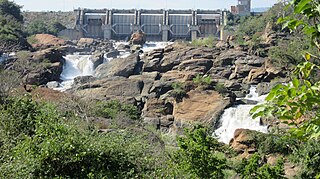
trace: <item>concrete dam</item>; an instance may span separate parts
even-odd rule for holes
[[[225,13],[220,10],[148,10],[144,9],[138,10],[134,9],[130,10],[112,9],[77,9],[75,10],[76,17],[75,28],[79,33],[79,37],[121,40],[125,40],[134,32],[141,30],[146,34],[148,41],[167,41],[175,39],[193,40],[200,37],[216,36],[219,37],[221,29],[224,23]]]

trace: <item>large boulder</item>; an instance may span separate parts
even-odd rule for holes
[[[50,34],[36,34],[33,38],[35,43],[32,44],[32,47],[38,49],[44,49],[53,46],[62,46],[66,44],[65,40],[62,39]]]
[[[132,45],[143,45],[146,41],[146,36],[142,31],[138,31],[138,32],[133,33],[131,36],[129,43]]]
[[[107,100],[115,99],[119,100],[123,102],[129,102],[134,103],[136,97],[139,97],[143,88],[143,82],[139,80],[132,79],[128,79],[123,77],[111,77],[109,78],[99,79],[91,82],[79,85],[73,92],[73,94],[74,94],[81,97],[90,99]]]
[[[138,54],[132,54],[126,58],[118,58],[114,59],[107,63],[101,65],[96,69],[95,74],[96,77],[101,78],[107,77],[116,76],[128,77],[135,74],[139,74],[141,70],[142,66],[141,68],[140,58]]]
[[[173,117],[174,115],[175,120],[182,122],[201,123],[209,124],[213,124],[217,122],[218,118],[222,113],[226,107],[228,107],[231,103],[231,99],[223,97],[222,95],[215,91],[203,91],[193,90],[187,93],[188,97],[183,99],[182,103],[176,103],[174,106]]]

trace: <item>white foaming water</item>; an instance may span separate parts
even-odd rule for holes
[[[256,105],[237,105],[239,106],[232,107],[225,110],[220,120],[222,124],[220,128],[217,129],[214,133],[217,137],[219,141],[228,144],[233,137],[236,129],[240,129],[240,128],[253,130],[258,131],[265,133],[267,133],[267,126],[264,126],[260,125],[260,119],[258,118],[254,119],[250,116],[249,111]],[[247,99],[256,101],[260,103],[264,101],[266,95],[260,96],[255,92],[256,88],[251,86],[250,91],[250,93],[243,99]]]
[[[63,67],[63,71],[60,77],[63,81],[61,84],[62,88],[60,89],[59,87],[59,90],[62,90],[63,91],[71,88],[72,85],[75,77],[82,76],[93,75],[94,71],[94,65],[92,61],[90,60],[91,56],[92,55],[82,55],[74,54],[72,55],[68,55],[64,57],[65,59],[65,63]]]
[[[64,81],[61,83],[61,87],[55,89],[60,91],[64,91],[71,88],[75,78],[79,76],[83,76],[92,75],[94,74],[94,65],[90,59],[92,55],[83,55],[75,54],[73,55],[69,55],[65,56],[65,65],[64,63],[63,71],[60,77],[60,79]],[[144,52],[148,52],[154,49],[164,48],[168,45],[173,43],[171,42],[148,42],[140,49]],[[125,58],[131,54],[130,52],[120,51],[120,56],[119,54],[118,58]],[[128,42],[115,42],[114,44],[115,48],[121,44],[128,45]],[[114,58],[108,58],[104,55],[104,63],[106,63],[113,59]]]

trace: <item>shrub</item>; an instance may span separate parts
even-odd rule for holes
[[[172,97],[176,98],[178,100],[182,100],[182,98],[184,98],[187,94],[185,87],[185,84],[181,82],[174,82],[172,85],[173,90],[172,91],[171,93]]]
[[[177,139],[179,148],[179,150],[174,154],[173,161],[178,164],[178,168],[192,175],[192,178],[223,178],[224,174],[223,170],[228,168],[226,164],[226,160],[224,155],[219,155],[218,150],[220,146],[216,139],[211,136],[206,129],[200,126],[196,126],[193,130],[185,130],[185,137],[180,137]]]
[[[0,136],[0,150],[1,154],[0,161],[0,178],[104,178],[142,178],[156,168],[155,163],[153,159],[155,154],[152,146],[143,140],[145,137],[143,132],[136,133],[126,130],[117,131],[108,133],[99,133],[87,124],[88,128],[79,128],[80,121],[74,116],[69,116],[67,119],[58,112],[55,107],[49,104],[42,103],[38,103],[27,97],[7,100],[5,104],[0,106],[1,111]]]
[[[243,159],[238,169],[237,170],[238,173],[240,173],[241,178],[250,179],[284,179],[284,161],[282,160],[278,160],[277,164],[274,166],[264,163],[264,162],[259,154],[255,153],[248,159]]]
[[[224,86],[225,85],[221,83],[217,83],[214,88],[215,90],[221,94],[224,94],[228,92],[228,89]]]
[[[136,106],[128,104],[120,103],[119,101],[115,100],[110,100],[112,101],[102,102],[97,102],[94,106],[92,110],[93,110],[93,115],[106,118],[115,119],[118,115],[123,114],[129,117],[130,119],[135,120],[139,120],[140,118],[140,113],[137,108]]]
[[[196,47],[200,47],[205,46],[211,48],[212,48],[216,45],[215,44],[217,41],[218,40],[217,37],[211,36],[210,36],[206,38],[200,38],[192,41],[192,45]]]
[[[193,77],[193,82],[196,86],[200,87],[200,86],[204,88],[207,88],[211,85],[212,81],[212,80],[210,76],[204,77],[206,76],[202,76],[198,74],[197,75],[194,79]]]

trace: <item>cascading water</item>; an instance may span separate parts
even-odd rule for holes
[[[264,126],[260,125],[260,119],[258,118],[254,119],[250,116],[249,111],[256,105],[237,105],[239,106],[232,107],[225,110],[220,120],[221,124],[221,127],[217,129],[214,133],[215,137],[216,135],[218,139],[221,142],[228,144],[231,139],[233,138],[235,130],[240,128],[254,130],[262,132],[267,133],[267,126]],[[255,86],[250,88],[250,93],[243,99],[246,99],[256,101],[259,103],[263,102],[266,96],[257,96],[259,95],[255,92],[256,90]]]
[[[63,67],[63,71],[60,77],[63,82],[61,83],[62,89],[63,90],[69,89],[72,86],[74,78],[81,76],[93,75],[94,71],[94,65],[92,61],[90,60],[91,56],[92,55],[86,55],[72,54],[74,55],[69,55],[65,56],[65,63]]]
[[[86,55],[72,54],[74,55],[69,55],[65,56],[65,61],[62,74],[61,73],[60,79],[63,81],[60,88],[56,88],[57,90],[64,91],[71,88],[75,78],[79,76],[83,76],[92,75],[94,74],[94,65],[90,59],[92,55]],[[154,49],[163,48],[164,48],[168,45],[173,43],[171,42],[148,42],[140,49],[144,52],[148,52]],[[119,53],[121,54],[117,57],[119,58],[125,58],[130,55],[130,52],[128,52],[123,51]],[[117,42],[116,41],[115,46],[116,47],[121,44],[129,44],[125,42]],[[107,58],[105,55],[104,63],[106,63],[113,59],[111,58]]]

